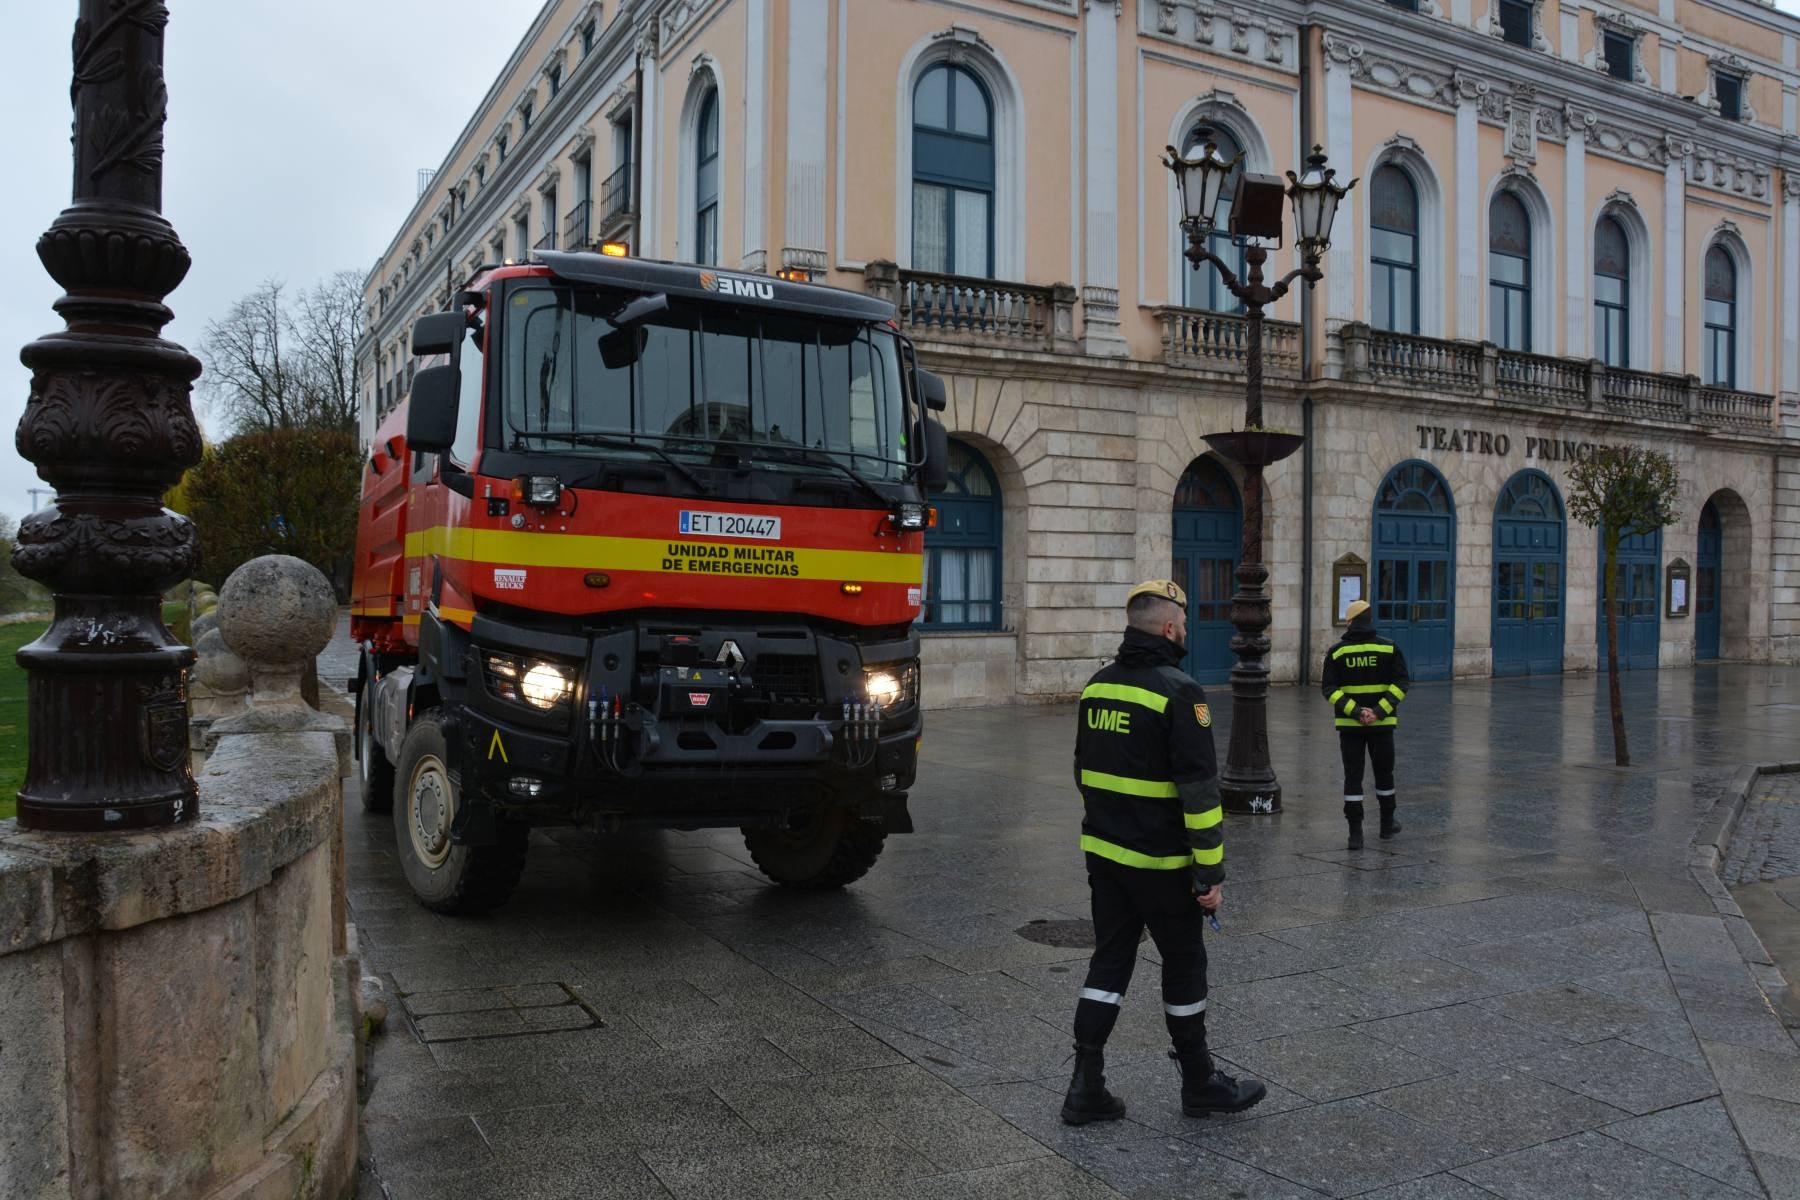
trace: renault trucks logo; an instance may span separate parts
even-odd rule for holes
[[[729,296],[738,296],[772,301],[775,297],[772,283],[754,278],[725,275],[714,272],[704,271],[699,273],[699,283],[703,290]]]

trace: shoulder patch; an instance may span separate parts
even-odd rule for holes
[[[1202,727],[1210,727],[1212,722],[1209,705],[1205,703],[1198,703],[1193,705],[1194,713],[1198,724]]]

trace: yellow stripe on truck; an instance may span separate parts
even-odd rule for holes
[[[477,563],[515,566],[630,571],[772,579],[849,580],[872,583],[920,583],[923,570],[922,554],[844,550],[751,543],[718,543],[693,540],[637,538],[446,527],[442,526],[407,534],[405,551],[408,558],[435,555]]]

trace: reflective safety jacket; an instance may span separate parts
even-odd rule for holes
[[[1223,883],[1222,813],[1209,708],[1202,687],[1178,668],[1183,651],[1165,638],[1129,629],[1115,661],[1094,675],[1081,694],[1074,774],[1084,802],[1081,847],[1085,851],[1131,867],[1154,870],[1193,869],[1196,885]]]
[[[1374,632],[1371,624],[1352,625],[1325,657],[1321,690],[1333,710],[1337,728],[1346,729],[1396,727],[1398,707],[1407,695],[1405,689],[1410,681],[1404,655],[1394,643]],[[1372,726],[1364,727],[1355,715],[1362,706],[1374,709],[1378,717]]]

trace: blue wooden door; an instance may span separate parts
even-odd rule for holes
[[[1502,489],[1496,503],[1494,539],[1494,601],[1492,641],[1494,675],[1559,673],[1562,669],[1563,649],[1566,523],[1561,501],[1553,482],[1541,472],[1527,469],[1516,474]]]
[[[1648,534],[1630,534],[1621,539],[1617,571],[1619,590],[1618,620],[1621,669],[1655,669],[1658,665],[1660,626],[1660,572],[1661,530]],[[1605,532],[1602,526],[1598,554],[1598,593],[1601,601],[1598,613],[1598,669],[1607,669],[1607,654],[1605,552]]]
[[[1721,570],[1722,564],[1722,527],[1717,509],[1710,500],[1703,507],[1699,524],[1694,586],[1693,607],[1695,626],[1696,658],[1700,660],[1717,660],[1720,656]]]
[[[1454,636],[1453,569],[1455,546],[1455,516],[1450,492],[1441,475],[1427,463],[1413,461],[1393,468],[1378,490],[1374,518],[1374,600],[1376,629],[1400,646],[1414,679],[1448,678]]]
[[[1182,668],[1201,682],[1224,682],[1235,659],[1228,644],[1235,631],[1229,621],[1230,598],[1234,590],[1241,535],[1241,507],[1233,482],[1216,461],[1204,457],[1195,460],[1184,473],[1176,490],[1172,517],[1173,561],[1172,578],[1184,588],[1188,598],[1188,653]]]

